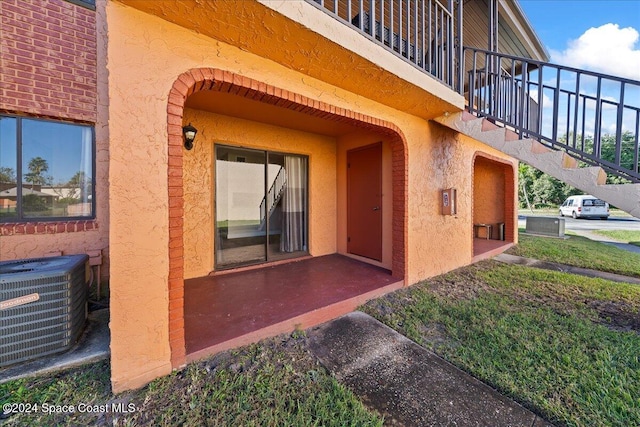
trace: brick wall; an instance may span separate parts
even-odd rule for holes
[[[97,89],[96,62],[97,48],[95,11],[63,0],[0,0],[0,90],[0,111],[21,113],[95,123],[97,115]]]

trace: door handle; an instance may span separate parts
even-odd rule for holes
[[[380,207],[378,206],[374,207],[373,206],[373,211],[381,210],[380,209]]]

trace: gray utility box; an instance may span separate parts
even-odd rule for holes
[[[565,219],[556,217],[526,217],[526,233],[542,235],[563,238],[565,237]]]

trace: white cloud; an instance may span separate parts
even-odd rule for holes
[[[551,50],[551,61],[564,65],[628,78],[640,81],[640,48],[636,48],[640,35],[637,30],[631,27],[619,28],[618,24],[609,23],[596,28],[591,28],[575,40],[570,41],[566,50],[560,52]]]
[[[542,101],[543,108],[552,108],[553,106],[553,100],[543,92]],[[531,90],[530,95],[530,96],[537,104],[538,100],[538,90],[533,89],[535,90]]]

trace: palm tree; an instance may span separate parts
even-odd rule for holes
[[[41,185],[46,184],[47,178],[42,174],[48,171],[49,166],[46,160],[38,156],[31,159],[28,164],[29,173],[25,174],[25,181],[31,183],[32,187],[31,189],[34,190],[34,185]]]

